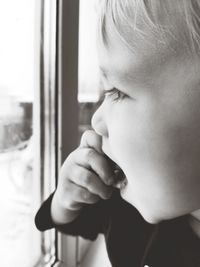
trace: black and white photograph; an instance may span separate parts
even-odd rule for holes
[[[200,267],[200,0],[0,0],[0,184],[0,267]]]

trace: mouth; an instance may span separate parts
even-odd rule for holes
[[[114,182],[113,187],[120,189],[121,192],[124,189],[128,183],[128,181],[125,174],[118,164],[116,162],[114,158],[113,160],[113,156],[109,155],[111,154],[107,152],[110,150],[106,149],[108,146],[106,144],[105,139],[103,139],[103,144],[102,149],[105,155],[105,156],[111,164],[112,167],[114,171],[115,180],[115,184]]]
[[[114,171],[116,179],[116,183],[113,185],[114,187],[119,189],[122,190],[127,186],[128,182],[128,181],[124,173],[121,168],[117,165],[116,164],[116,169]]]
[[[121,190],[126,186],[128,182],[126,176],[123,171],[116,162],[113,161],[109,156],[105,154],[106,158],[110,161],[114,171],[115,180],[115,184],[114,182],[113,187],[117,188]]]

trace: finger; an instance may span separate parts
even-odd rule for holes
[[[81,138],[80,147],[85,148],[92,148],[97,151],[101,154],[103,154],[102,147],[102,137],[99,135],[93,130],[88,130],[84,132]]]
[[[86,189],[75,184],[71,183],[69,187],[69,192],[67,192],[65,193],[69,196],[70,195],[69,199],[71,200],[69,202],[67,197],[66,200],[67,205],[68,203],[68,208],[73,209],[79,207],[80,207],[84,204],[92,204],[96,203],[100,199],[97,195],[93,194]]]
[[[86,189],[93,194],[97,195],[102,198],[105,199],[107,199],[111,197],[113,189],[112,187],[105,185],[99,177],[93,172],[81,166],[77,165],[75,165],[75,166],[71,168],[70,179],[72,182]]]
[[[103,155],[98,153],[98,152],[91,148],[83,148],[76,151],[76,157],[74,158],[74,162],[79,165],[93,171],[93,172],[97,174],[102,181],[107,185],[112,185],[115,181],[115,174],[113,169],[109,162]]]

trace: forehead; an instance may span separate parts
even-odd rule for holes
[[[112,80],[119,79],[124,82],[133,80],[136,83],[145,83],[149,82],[156,73],[160,72],[164,61],[165,65],[169,59],[169,51],[164,49],[156,51],[150,47],[142,45],[133,51],[128,48],[118,35],[118,34],[113,31],[109,33],[108,41],[108,45],[105,45],[102,40],[98,39],[98,49],[100,70],[102,75],[106,78]]]
[[[106,73],[108,77],[113,77],[115,76],[120,77],[130,80],[130,78],[136,79],[139,81],[145,78],[147,81],[151,79],[153,75],[157,75],[170,61],[184,62],[186,57],[192,57],[184,41],[179,33],[183,31],[184,25],[180,22],[175,21],[176,28],[165,30],[166,34],[162,35],[162,30],[158,27],[157,35],[151,31],[141,23],[140,32],[143,34],[138,34],[138,31],[133,28],[126,25],[125,21],[111,19],[110,13],[104,16],[104,23],[100,24],[98,39],[98,45],[100,66],[104,69],[103,73]],[[170,25],[175,25],[171,21],[170,19]],[[177,16],[174,16],[175,19]]]
[[[165,87],[176,84],[180,88],[186,84],[193,83],[193,80],[199,79],[200,66],[200,62],[198,59],[190,58],[181,52],[176,54],[167,47],[163,47],[161,50],[155,51],[147,46],[139,48],[134,51],[130,50],[123,42],[115,32],[109,35],[109,46],[107,46],[101,41],[98,42],[99,63],[102,75],[109,81],[111,86],[115,86],[128,91],[133,89],[133,87],[138,90],[142,88],[146,91],[154,91],[157,89],[163,91],[163,87]]]

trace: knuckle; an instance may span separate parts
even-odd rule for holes
[[[99,199],[99,197],[95,195],[92,195],[90,199],[91,204],[92,203],[96,203]]]
[[[66,208],[70,210],[73,209],[73,202],[69,201],[66,201]]]
[[[91,197],[91,193],[87,191],[83,192],[83,199],[87,201],[89,201]]]
[[[68,170],[72,168],[71,167],[75,160],[74,159],[74,154],[71,153],[65,160],[62,165],[60,169],[60,172],[63,173],[68,173]]]
[[[66,163],[67,165],[67,163],[72,161],[74,156],[74,151],[70,153],[64,163]]]
[[[80,202],[77,194],[75,193],[77,192],[73,192],[73,193],[69,199],[68,197],[67,204],[70,209],[73,209],[74,205],[74,203],[76,203]]]
[[[87,149],[86,155],[87,161],[91,161],[91,158],[92,160],[95,156],[95,151],[94,150],[89,148],[90,149]]]
[[[72,195],[69,196],[64,198],[62,201],[64,208],[68,209],[72,209],[73,204],[73,200]]]
[[[85,186],[86,185],[91,185],[92,183],[92,179],[93,181],[92,176],[90,173],[86,173],[83,179],[84,179]]]
[[[84,202],[89,200],[91,196],[91,193],[89,191],[85,190],[82,189],[80,194],[82,199],[83,199]]]
[[[81,138],[80,145],[82,147],[95,147],[100,150],[101,144],[102,143],[101,140],[102,140],[101,136],[97,134],[94,130],[89,129],[87,130],[83,133]]]
[[[81,143],[87,140],[91,134],[91,130],[86,130],[82,135],[81,139]]]
[[[86,130],[83,134],[83,135],[81,136],[86,137],[90,134],[91,131],[90,130]]]
[[[100,199],[99,196],[96,195],[87,190],[83,189],[80,189],[78,193],[79,197],[79,202],[84,203],[90,204],[95,203]]]
[[[61,169],[59,176],[59,181],[58,186],[61,188],[62,187],[61,191],[62,190],[67,190],[68,192],[68,187],[70,186],[69,184],[69,180],[70,180],[68,172],[64,169]]]
[[[81,203],[71,202],[70,202],[68,206],[68,209],[71,210],[75,210],[79,209],[81,205],[79,204]]]
[[[66,163],[73,162],[77,156],[78,148],[76,149],[70,153],[65,161]]]
[[[74,156],[74,155],[76,152],[76,150],[74,150],[70,153],[69,154],[67,157],[67,160],[71,160]]]
[[[100,172],[101,170],[101,175],[103,179],[107,178],[107,171],[105,170],[107,170],[106,166],[107,168],[105,161],[101,156],[99,159],[99,164],[101,167]]]
[[[102,191],[102,198],[107,199],[111,197],[112,193],[112,189],[110,188],[108,188]]]

